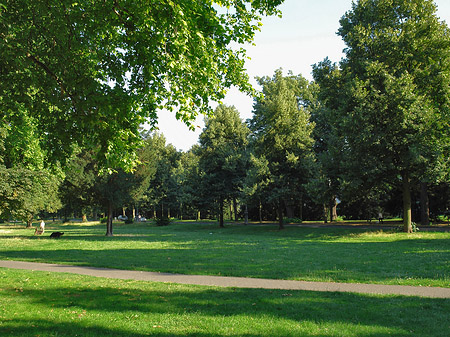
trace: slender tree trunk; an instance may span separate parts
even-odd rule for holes
[[[262,203],[260,199],[259,202],[259,222],[262,223]]]
[[[327,221],[328,215],[328,208],[324,202],[323,207],[323,216],[324,222],[325,224],[329,221]]]
[[[303,221],[303,193],[300,194],[299,203],[299,213],[298,215],[300,220]]]
[[[278,218],[279,228],[280,230],[284,229],[283,218],[283,204],[281,200],[279,200],[278,203]]]
[[[222,198],[221,198],[219,202],[219,227],[223,228],[224,226],[224,218],[223,214],[224,202]]]
[[[429,205],[428,190],[428,186],[426,182],[421,182],[421,196],[420,200],[421,210],[421,225],[426,226],[430,225],[429,212]]]
[[[113,236],[113,206],[111,202],[108,202],[108,206],[107,225],[107,229],[106,236],[110,237]]]
[[[408,233],[412,233],[412,225],[411,200],[410,179],[408,173],[403,171],[402,176],[402,183],[403,205],[403,220],[404,232]]]
[[[235,222],[238,222],[239,218],[238,217],[238,207],[236,198],[233,198],[233,202],[234,214],[234,218]]]
[[[201,214],[200,210],[198,210],[197,215],[197,221],[200,221],[201,219]]]
[[[245,221],[245,225],[248,225],[248,207],[246,203],[245,208],[244,217]]]

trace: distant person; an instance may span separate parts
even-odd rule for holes
[[[39,235],[44,233],[45,229],[45,223],[42,219],[39,225],[39,227],[37,227],[34,234],[37,235],[35,234]]]
[[[382,212],[379,212],[378,215],[378,219],[379,223],[381,223],[382,225],[383,221],[383,216]]]

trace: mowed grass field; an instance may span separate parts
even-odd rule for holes
[[[450,300],[413,297],[275,290],[224,288],[106,279],[66,274],[0,269],[0,336],[286,336],[447,336],[450,329]],[[115,225],[114,238],[104,238],[105,226],[97,223],[63,225],[49,222],[44,236],[33,236],[34,230],[15,225],[0,225],[0,259],[8,259],[166,272],[326,281],[421,285],[450,287],[450,233],[421,232],[410,235],[355,228],[310,228],[291,226],[280,232],[276,226],[230,225],[220,230],[215,223],[176,223],[166,227],[156,227],[150,224]],[[59,241],[48,238],[52,231],[62,231],[66,233]]]
[[[18,260],[91,266],[188,274],[214,275],[316,281],[374,283],[450,287],[450,232],[422,232],[410,234],[383,232],[375,226],[372,230],[356,228],[314,228],[290,226],[280,232],[275,225],[228,225],[222,230],[214,223],[198,223],[188,222],[174,223],[166,227],[158,227],[148,223],[134,224],[116,224],[113,238],[105,237],[105,225],[96,223],[60,225],[49,222],[44,236],[33,236],[34,230],[18,226],[0,226],[0,259]],[[61,231],[65,233],[61,239],[49,239],[51,231]]]

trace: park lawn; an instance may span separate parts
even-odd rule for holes
[[[280,232],[275,225],[269,226],[229,224],[223,229],[218,228],[217,223],[180,222],[164,227],[157,227],[148,223],[134,224],[116,224],[114,230],[115,236],[111,238],[105,237],[105,225],[96,223],[76,224],[60,224],[49,222],[44,236],[33,236],[34,230],[17,225],[0,225],[0,259],[18,260],[91,266],[188,274],[235,276],[293,280],[370,283],[450,287],[450,232],[393,233],[357,228],[310,228],[289,226]],[[55,240],[48,237],[53,230],[66,232],[61,239]]]
[[[447,336],[450,329],[448,314],[450,310],[450,300],[399,296],[388,296],[325,292],[224,288],[108,279],[69,274],[4,269],[0,267],[0,336],[139,336],[319,336],[434,336]]]

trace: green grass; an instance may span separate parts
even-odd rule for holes
[[[375,283],[450,287],[450,232],[423,232],[411,234],[381,232],[378,228],[374,231],[357,228],[309,228],[290,226],[280,232],[276,226],[229,225],[224,229],[219,229],[216,223],[198,223],[192,222],[174,223],[166,227],[157,227],[149,224],[115,225],[113,238],[104,237],[105,225],[96,223],[63,225],[48,222],[45,236],[39,237],[33,236],[34,230],[19,226],[0,225],[0,259],[20,260],[93,266],[190,274],[233,276],[318,281]],[[62,231],[66,234],[59,240],[48,239],[48,234],[54,230]]]
[[[0,336],[9,336],[164,336],[356,336],[362,337],[401,336],[448,336],[450,325],[448,314],[450,310],[450,300],[395,296],[383,296],[341,293],[326,293],[299,291],[223,288],[106,279],[67,274],[0,269]]]

